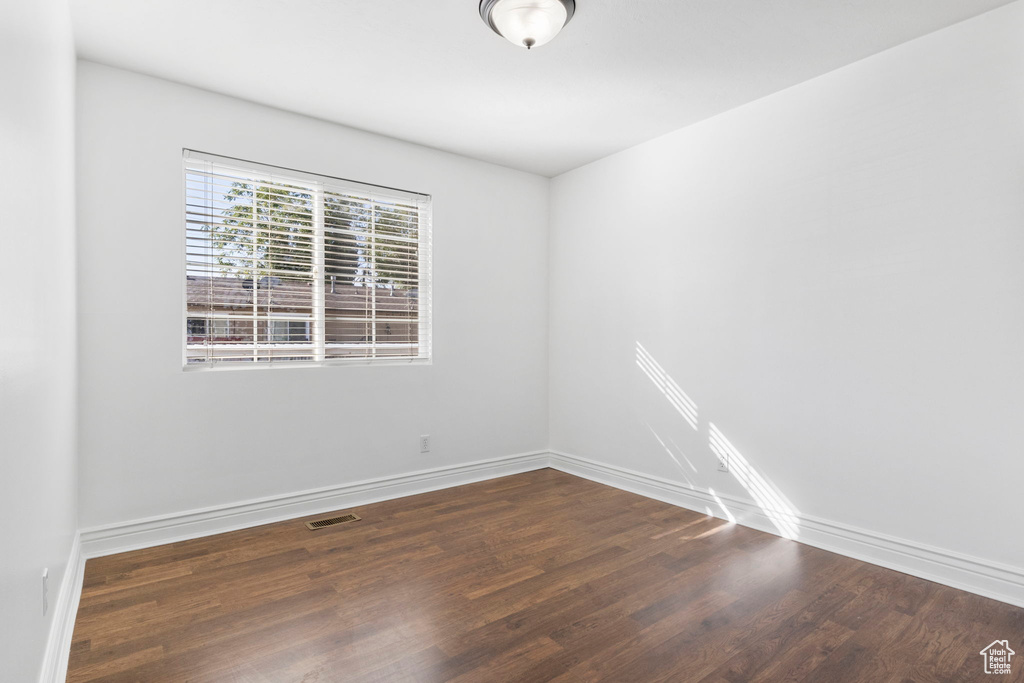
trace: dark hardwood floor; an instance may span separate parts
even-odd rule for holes
[[[67,681],[173,682],[482,681],[696,681],[715,683],[754,681],[870,682],[1023,681],[1024,661],[1014,661],[1012,676],[985,676],[979,651],[995,639],[1009,639],[1024,660],[1024,610],[547,469],[352,509],[364,520],[316,531],[306,530],[301,519],[87,561]]]

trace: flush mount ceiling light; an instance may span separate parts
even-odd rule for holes
[[[494,31],[514,44],[528,49],[545,44],[554,38],[573,16],[575,8],[575,0],[481,0],[479,10],[481,17]]]

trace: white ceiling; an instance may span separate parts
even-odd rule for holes
[[[552,43],[527,53],[496,36],[479,18],[475,0],[71,0],[78,51],[81,57],[516,168],[551,176],[809,79],[911,39],[1006,4],[1011,0],[578,0],[575,18]]]

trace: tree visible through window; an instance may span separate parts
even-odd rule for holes
[[[430,197],[185,151],[186,310],[185,355],[187,364],[238,362],[429,359],[429,265]]]

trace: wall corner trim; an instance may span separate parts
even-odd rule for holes
[[[59,589],[39,679],[40,683],[63,683],[66,679],[72,637],[83,585],[85,560],[83,553],[80,533],[76,533],[73,539],[68,560]]]
[[[797,514],[795,518],[799,531],[796,541],[842,555],[1024,608],[1024,569],[997,563],[964,554],[815,517]],[[776,535],[781,535],[765,512],[754,501],[718,494],[717,498],[707,491],[677,482],[562,452],[551,451],[550,466],[561,471],[681,507],[726,519],[718,501],[725,503],[738,524]]]

